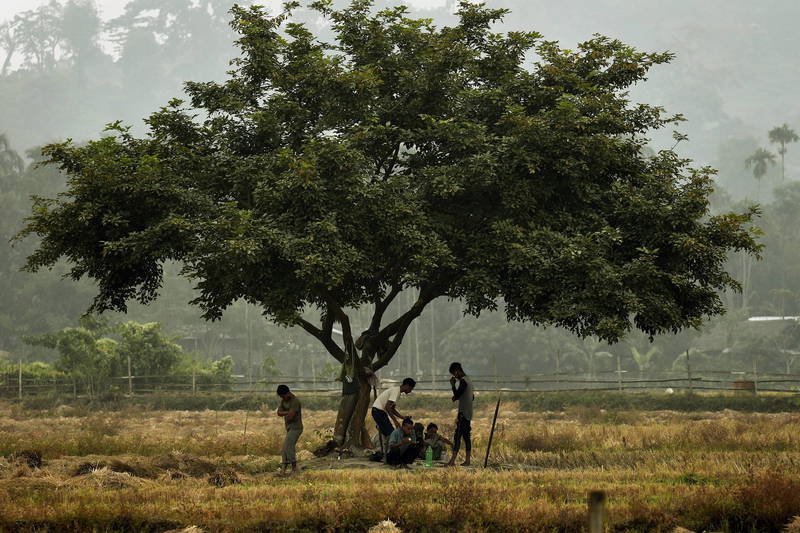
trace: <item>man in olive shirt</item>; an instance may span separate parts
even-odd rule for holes
[[[349,376],[349,375],[342,376],[342,394],[339,408],[334,428],[334,436],[333,440],[337,447],[342,447],[345,443],[347,432],[358,402],[360,386],[358,375]]]
[[[284,443],[282,453],[282,463],[281,474],[285,476],[288,464],[291,464],[291,473],[297,472],[296,451],[296,444],[303,431],[301,408],[301,404],[295,395],[291,393],[287,385],[282,384],[277,387],[277,394],[282,400],[277,410],[277,415],[284,418],[287,434]]]

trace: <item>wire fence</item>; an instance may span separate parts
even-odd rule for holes
[[[753,371],[731,371],[697,370],[693,372],[674,372],[630,377],[621,371],[602,372],[595,375],[568,373],[513,375],[472,375],[474,388],[478,391],[546,392],[593,391],[694,391],[778,392],[800,392],[800,374],[759,374]],[[297,376],[278,376],[254,379],[239,374],[224,380],[200,380],[198,375],[136,375],[113,377],[93,380],[89,379],[43,378],[25,375],[20,366],[19,370],[0,373],[0,398],[23,398],[42,395],[84,397],[110,391],[130,394],[173,393],[194,394],[213,391],[226,391],[244,393],[273,393],[278,384],[285,384],[294,390],[307,393],[335,393],[341,390],[341,382],[329,377]],[[450,390],[449,375],[415,375],[416,391],[445,392]],[[382,376],[381,387],[399,384],[406,375]]]

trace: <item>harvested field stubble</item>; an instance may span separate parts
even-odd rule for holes
[[[513,404],[502,407],[489,469],[424,469],[400,472],[369,464],[313,458],[309,452],[328,440],[335,412],[304,410],[305,433],[301,436],[299,457],[308,469],[288,479],[275,477],[283,429],[281,421],[267,410],[261,413],[200,411],[110,412],[87,413],[85,417],[42,413],[29,417],[0,405],[0,531],[151,531],[180,530],[193,526],[205,531],[366,531],[389,518],[403,531],[580,531],[584,529],[587,491],[600,488],[608,493],[609,526],[615,531],[671,531],[679,526],[693,531],[781,531],[800,514],[800,416],[794,413],[746,414],[737,412],[683,413],[668,411],[607,411],[582,407],[539,413],[518,411]],[[473,425],[476,458],[483,458],[493,405],[478,410]],[[452,432],[453,411],[417,411],[416,420],[437,422],[445,435]],[[247,435],[242,429],[248,416]]]

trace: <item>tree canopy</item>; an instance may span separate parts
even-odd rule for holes
[[[632,327],[653,335],[699,325],[703,318],[723,312],[718,292],[738,285],[723,267],[729,250],[758,251],[749,223],[755,211],[710,216],[708,198],[713,186],[711,169],[693,169],[671,150],[644,156],[647,132],[681,120],[658,107],[630,102],[626,90],[646,77],[650,67],[670,61],[670,53],[645,53],[599,35],[569,51],[533,32],[494,33],[491,26],[507,12],[462,1],[455,27],[435,27],[430,20],[409,18],[404,7],[372,12],[370,0],[353,0],[345,9],[335,10],[329,0],[309,5],[331,23],[336,40],[322,43],[305,25],[291,21],[292,2],[276,17],[259,7],[231,9],[241,51],[226,82],[187,82],[188,101],[174,100],[148,118],[149,134],[139,139],[117,122],[105,138],[79,146],[69,141],[44,148],[49,161],[68,174],[68,191],[56,199],[38,198],[22,236],[36,233],[43,240],[26,265],[32,272],[65,259],[71,264],[70,277],[95,279],[99,288],[92,310],[123,310],[131,298],[146,303],[158,296],[164,262],[177,260],[201,292],[196,301],[208,319],[216,319],[238,298],[262,307],[265,315],[282,324],[300,324],[342,362],[361,348],[361,363],[380,368],[395,354],[410,324],[435,297],[461,298],[472,315],[503,306],[508,319],[561,326],[580,334],[615,342]],[[371,323],[356,343],[346,310],[371,305]],[[383,315],[401,291],[414,287],[417,300],[389,321]],[[344,341],[333,340],[333,323],[341,322]],[[319,324],[305,318],[308,309],[320,310]]]

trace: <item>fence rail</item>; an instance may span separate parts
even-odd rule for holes
[[[689,374],[672,373],[625,379],[622,373],[608,372],[594,376],[562,373],[501,376],[472,375],[473,382],[477,391],[554,392],[579,391],[663,391],[667,389],[693,391],[784,392],[800,392],[800,374],[757,374],[753,372],[735,371],[731,372],[694,370]],[[39,379],[26,376],[20,371],[0,373],[0,398],[22,398],[30,396],[53,395],[89,396],[105,390],[134,394],[163,392],[194,393],[220,390],[247,393],[272,393],[278,384],[286,384],[295,390],[305,392],[333,393],[341,390],[341,383],[331,378],[307,376],[281,376],[253,379],[243,376],[234,376],[230,382],[200,382],[193,376],[167,376],[149,375],[106,378],[100,385],[66,379]],[[449,375],[415,376],[418,391],[445,391],[450,389]],[[382,378],[382,387],[398,384],[404,376],[392,376]]]

